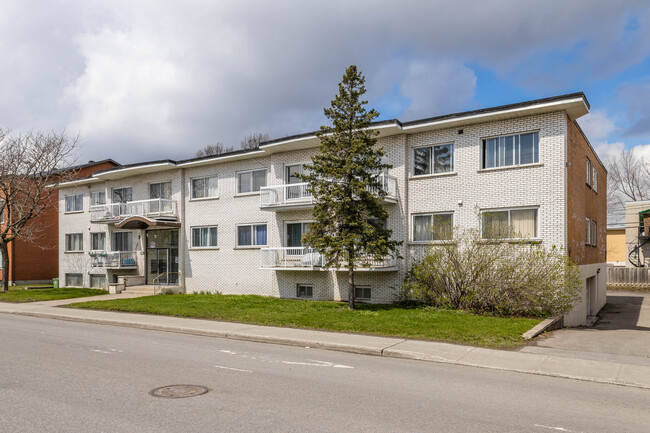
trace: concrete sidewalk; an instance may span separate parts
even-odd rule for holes
[[[443,343],[330,332],[261,326],[227,322],[114,312],[57,308],[61,305],[82,301],[125,298],[121,295],[103,295],[98,297],[18,304],[0,303],[0,313],[21,315],[71,321],[146,329],[214,337],[333,350],[372,355],[437,362],[567,378],[650,389],[650,366],[607,360],[583,359],[558,355],[504,351]]]

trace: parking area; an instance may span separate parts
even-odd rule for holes
[[[538,337],[534,346],[528,346],[520,350],[526,352],[573,356],[588,359],[614,359],[635,364],[650,365],[650,293],[608,291],[606,306],[599,312],[599,319],[593,327],[587,328],[570,328],[553,331]]]

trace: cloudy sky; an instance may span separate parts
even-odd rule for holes
[[[81,135],[80,162],[111,157],[122,163],[165,158],[179,159],[193,157],[196,150],[217,141],[237,148],[242,137],[255,132],[267,133],[273,138],[314,130],[324,123],[323,109],[333,97],[346,66],[356,63],[367,77],[367,100],[387,119],[409,120],[584,90],[591,104],[592,113],[580,121],[602,158],[629,147],[650,155],[650,3],[646,0],[587,0],[393,1],[341,0],[315,1],[175,0],[3,0],[0,4],[0,127],[14,131],[55,130]]]

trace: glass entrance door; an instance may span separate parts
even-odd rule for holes
[[[179,280],[178,265],[179,258],[178,249],[178,230],[149,230],[146,235],[147,239],[146,268],[147,284],[177,285]]]
[[[148,272],[147,279],[149,284],[159,283],[164,285],[168,284],[168,277],[169,249],[147,249],[147,256]]]

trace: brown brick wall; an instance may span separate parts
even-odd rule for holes
[[[605,169],[591,147],[578,125],[572,119],[567,119],[567,160],[570,164],[567,168],[567,229],[568,253],[572,260],[581,265],[606,262],[607,177]],[[596,246],[586,245],[586,218],[597,222],[597,229]],[[592,167],[597,169],[597,193],[586,183],[586,161],[588,157]]]
[[[34,224],[43,225],[45,229],[34,243],[17,239],[9,244],[9,266],[8,277],[10,281],[39,280],[46,280],[58,277],[58,193],[54,192],[51,197],[51,202],[41,214],[30,223]],[[91,176],[94,172],[114,167],[115,163],[108,161],[90,165],[80,168],[74,176],[80,178]],[[4,269],[0,271],[0,279],[4,277],[5,271]]]

